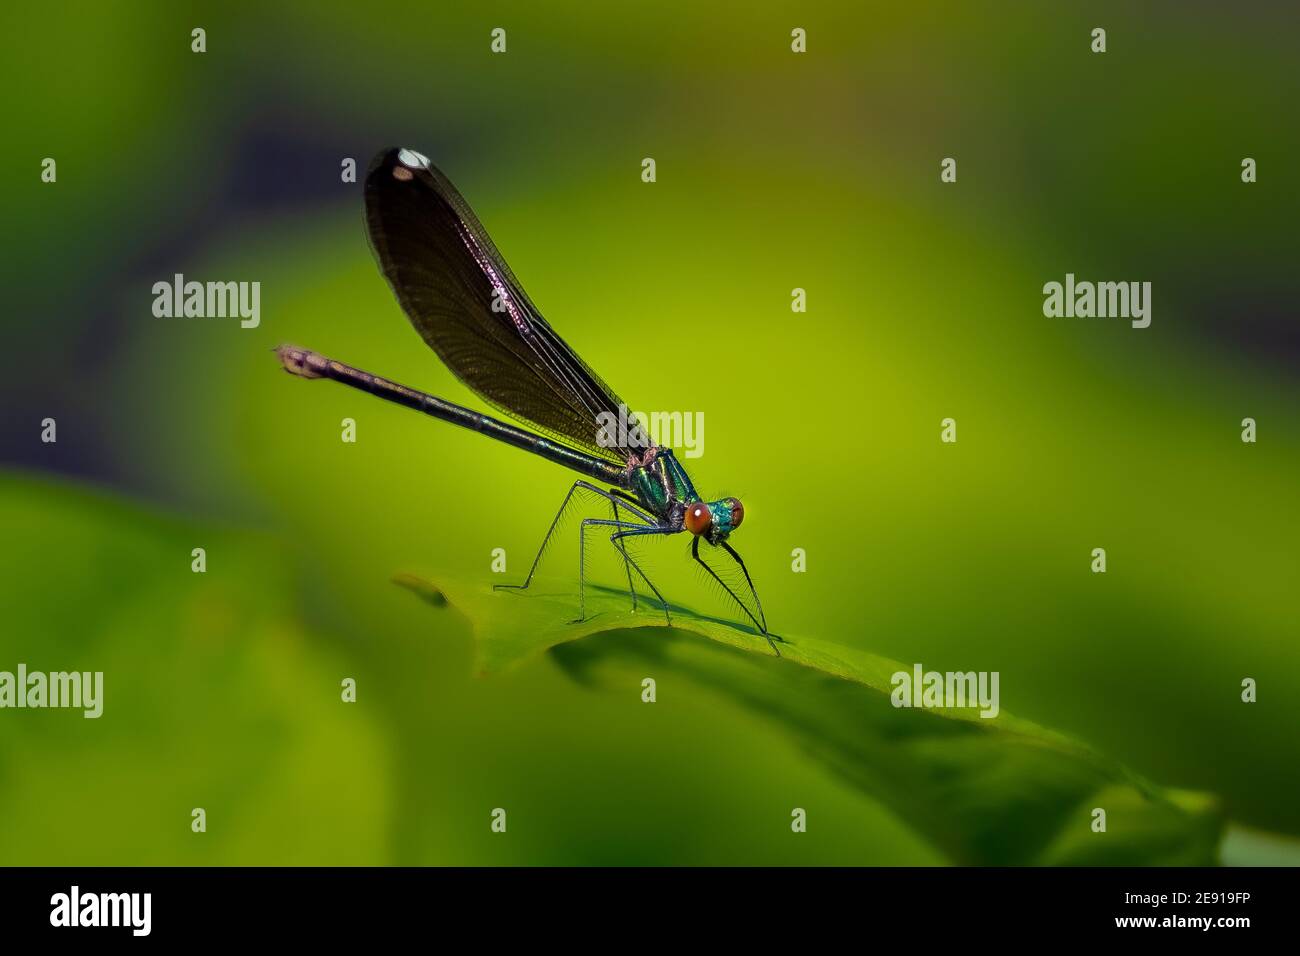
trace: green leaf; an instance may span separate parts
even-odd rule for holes
[[[382,731],[338,697],[343,667],[327,644],[302,632],[291,556],[266,537],[164,517],[76,488],[0,477],[0,517],[7,534],[0,572],[14,587],[0,644],[0,669],[101,670],[106,674],[104,716],[90,720],[72,711],[6,711],[0,743],[0,863],[368,863],[386,854],[390,769]],[[494,673],[547,653],[578,681],[627,689],[654,675],[662,695],[693,686],[750,710],[770,725],[774,747],[790,741],[893,814],[952,863],[1149,864],[1213,862],[1224,824],[1213,797],[1155,787],[1077,741],[1005,714],[985,720],[966,710],[928,711],[893,708],[888,695],[899,663],[822,640],[786,634],[779,659],[754,632],[675,607],[673,629],[652,606],[630,614],[623,592],[594,588],[588,592],[588,621],[575,625],[572,592],[494,592],[484,585],[400,578],[436,614],[463,613],[475,627],[478,671]],[[208,811],[209,833],[192,834],[188,812],[199,805]],[[208,572],[192,573],[190,551],[207,548]],[[1107,810],[1107,832],[1091,832],[1093,807]]]
[[[673,607],[673,627],[665,626],[662,612],[644,605],[633,615],[626,593],[602,588],[588,589],[586,622],[574,623],[573,595],[546,590],[494,591],[487,586],[454,581],[431,582],[405,574],[398,582],[435,604],[464,613],[474,627],[478,672],[491,674],[548,651],[574,679],[593,685],[638,686],[645,675],[654,676],[660,689],[684,680],[736,702],[770,722],[774,733],[795,742],[854,787],[883,804],[956,864],[1205,865],[1214,863],[1224,824],[1218,802],[1209,795],[1156,787],[1082,743],[1006,713],[983,719],[975,709],[907,709],[891,705],[891,676],[910,666],[812,637],[785,635],[778,658],[759,634]],[[1106,832],[1093,832],[1094,808],[1106,810]]]

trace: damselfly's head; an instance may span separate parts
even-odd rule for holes
[[[735,496],[709,502],[697,501],[687,506],[684,518],[687,531],[698,537],[703,537],[711,544],[715,545],[724,540],[742,523],[744,516],[744,506]]]

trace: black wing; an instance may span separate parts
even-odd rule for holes
[[[617,423],[622,402],[544,320],[498,252],[482,225],[449,180],[419,152],[393,147],[380,152],[371,163],[365,183],[366,216],[370,240],[383,273],[414,327],[457,377],[492,406],[557,440],[620,465],[647,445],[643,432],[629,424],[627,436],[602,431],[597,416],[608,412]]]

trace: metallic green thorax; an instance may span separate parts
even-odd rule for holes
[[[649,466],[643,465],[634,467],[628,475],[627,487],[641,502],[645,507],[658,516],[666,518],[674,503],[685,505],[701,500],[685,471],[669,449],[659,448]]]
[[[674,497],[685,505],[701,500],[686,472],[669,449],[659,449],[658,460],[662,462],[664,471],[668,478]]]
[[[698,494],[689,477],[670,449],[660,447],[649,465],[636,466],[628,474],[626,486],[648,510],[660,517],[671,520],[679,520],[684,507],[703,500]],[[734,527],[734,511],[732,498],[707,502],[713,520],[706,538],[713,544],[726,539]]]

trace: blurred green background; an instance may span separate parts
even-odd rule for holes
[[[46,4],[2,12],[6,255],[3,609],[0,668],[105,670],[105,715],[0,711],[0,863],[644,863],[944,863],[933,845],[751,712],[709,691],[590,691],[542,657],[502,676],[475,678],[468,626],[392,585],[398,570],[492,582],[491,550],[506,549],[510,581],[522,574],[572,477],[553,465],[341,388],[282,375],[270,348],[291,341],[464,404],[477,404],[410,329],[372,261],[362,227],[360,185],[340,182],[340,163],[398,143],[425,152],[460,188],[545,316],[635,409],[703,412],[706,454],[687,464],[703,495],[741,495],[748,517],[737,537],[774,626],[942,670],[999,670],[1002,708],[1087,741],[1152,780],[1217,794],[1234,822],[1283,835],[1300,835],[1300,542],[1296,224],[1297,15],[1279,5],[1131,4],[822,4],[798,12],[747,6],[496,3],[486,12],[445,4]],[[1153,282],[1153,324],[1043,317],[1041,287],[1064,276]],[[261,281],[261,324],[153,317],[151,285],[180,271],[193,280]],[[640,551],[672,601],[732,617],[674,538]],[[545,570],[576,597],[576,543],[563,541]],[[510,810],[507,838],[488,831],[492,807]],[[790,834],[792,806],[810,808],[809,833]],[[190,807],[208,811],[209,833],[190,833]],[[190,573],[190,548],[207,548],[208,573]],[[1259,703],[1239,702],[1243,677],[1259,681]],[[358,703],[339,702],[340,679],[358,680]],[[1092,548],[1107,548],[1108,573],[1089,573]],[[807,29],[808,53],[790,52],[791,28]],[[943,157],[958,159],[957,183],[939,182]],[[596,573],[613,585],[621,570],[600,554]],[[939,443],[943,418],[957,419],[958,443]],[[1094,26],[1108,29],[1108,52],[1089,51]],[[491,28],[507,30],[507,53],[489,52]],[[1245,416],[1260,423],[1256,445],[1239,440]],[[40,182],[42,158],[57,159],[58,183]],[[1239,181],[1245,156],[1258,160],[1259,182]],[[357,419],[358,442],[340,442],[342,418]],[[57,444],[39,441],[44,417],[57,419]],[[807,289],[807,313],[790,312],[793,288]],[[192,28],[206,29],[207,53],[190,52]],[[642,158],[657,160],[657,183],[640,181]],[[791,549],[806,549],[807,573],[791,572]]]

